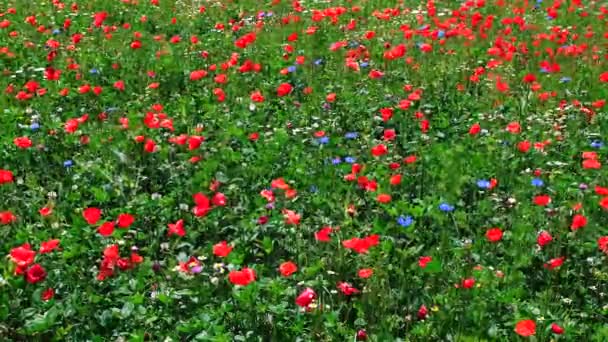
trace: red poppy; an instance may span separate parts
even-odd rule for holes
[[[557,324],[552,322],[551,327],[552,332],[558,335],[560,335],[564,333],[565,331],[565,329]]]
[[[245,286],[254,281],[256,276],[254,270],[246,267],[239,271],[234,270],[229,273],[229,280],[232,284],[241,286]]]
[[[421,305],[417,313],[418,318],[421,320],[422,320],[426,319],[428,315],[428,311],[427,307],[423,304],[424,305]]]
[[[285,209],[283,209],[283,217],[284,215],[285,224],[290,225],[298,225],[300,222],[301,216],[295,212],[291,210]]]
[[[135,220],[135,217],[132,215],[127,213],[123,213],[118,216],[117,221],[118,227],[123,228],[127,228],[132,225]]]
[[[350,284],[346,282],[339,282],[337,286],[337,287],[344,295],[349,296],[353,294],[355,294],[361,292]]]
[[[213,252],[215,256],[223,257],[227,257],[230,253],[232,251],[233,247],[228,245],[226,241],[221,241],[221,242],[214,245],[213,248]]]
[[[503,233],[501,229],[499,228],[492,228],[486,231],[486,238],[491,242],[497,242],[501,240],[503,235]]]
[[[329,235],[332,233],[333,229],[334,228],[328,227],[323,227],[323,228],[316,232],[315,234],[315,238],[317,241],[326,242],[332,241]]]
[[[296,264],[290,261],[286,262],[284,262],[279,266],[279,270],[282,276],[287,277],[288,277],[294,273],[297,272],[298,269]]]
[[[184,223],[182,219],[181,219],[174,223],[175,224],[169,223],[168,226],[168,231],[167,236],[177,235],[181,237],[185,236],[186,232],[184,228]]]
[[[0,169],[0,185],[13,182],[13,174],[11,171],[7,170]]]
[[[389,194],[379,194],[377,197],[377,201],[381,203],[390,203],[392,198],[391,197]]]
[[[47,274],[44,268],[39,264],[33,264],[27,271],[25,275],[26,281],[31,284],[34,284],[42,281],[46,278]]]
[[[53,298],[55,294],[55,290],[53,288],[49,288],[47,289],[41,293],[41,300],[46,301],[48,301]]]
[[[33,145],[32,142],[29,137],[19,137],[14,139],[14,145],[18,147],[18,148],[25,149],[29,148]]]
[[[549,260],[546,264],[545,262],[544,267],[550,270],[553,270],[563,265],[563,263],[565,259],[565,257],[558,257],[560,258],[556,258]]]
[[[521,320],[516,324],[515,328],[515,332],[519,335],[524,337],[528,337],[536,334],[536,324],[534,320]]]
[[[551,203],[551,197],[547,195],[537,195],[539,196],[535,196],[534,201],[535,204],[539,206],[545,206]]]
[[[420,256],[418,262],[419,267],[424,268],[422,269],[426,268],[427,264],[431,262],[432,261],[432,257],[430,256]]]
[[[60,241],[59,239],[51,239],[53,240],[46,241],[41,243],[41,247],[40,248],[39,253],[43,254],[48,253],[58,248]]]
[[[477,122],[470,127],[469,132],[470,135],[474,135],[478,134],[481,130],[481,127]]]
[[[470,289],[474,287],[475,283],[475,279],[473,278],[467,278],[462,281],[462,287],[466,289]]]
[[[372,235],[365,238],[359,238],[355,237],[348,240],[343,241],[342,244],[345,248],[351,249],[358,253],[367,253],[368,249],[375,246],[379,243],[379,235]]]
[[[586,226],[587,222],[587,218],[585,216],[578,214],[573,217],[570,229],[574,231]]]
[[[98,231],[99,234],[103,236],[109,236],[113,234],[115,227],[115,226],[114,222],[105,222],[99,226],[97,231]]]
[[[608,236],[603,236],[597,239],[599,240],[597,241],[599,249],[603,252],[608,255]]]
[[[90,207],[90,208],[85,209],[82,214],[88,224],[92,225],[96,224],[101,217],[101,214],[103,212],[99,209],[94,207]]]
[[[377,145],[371,149],[371,152],[373,156],[378,157],[386,154],[387,152],[388,154],[388,150],[386,146],[382,144],[378,144],[380,145]]]
[[[288,83],[283,83],[279,85],[277,89],[277,94],[280,98],[281,97],[288,95],[292,91],[293,87]]]
[[[553,239],[553,238],[549,232],[543,230],[543,231],[540,232],[537,238],[537,244],[541,247],[543,247],[550,243]]]
[[[17,219],[17,218],[12,212],[8,211],[3,211],[5,212],[0,212],[0,224],[5,225],[15,222]]]
[[[361,278],[365,279],[370,278],[373,274],[374,273],[373,269],[369,268],[363,268],[365,269],[360,269],[358,272],[358,276]]]
[[[48,207],[44,207],[39,210],[40,215],[44,216],[48,216],[52,214],[53,210],[52,208]]]
[[[317,295],[316,294],[314,290],[310,288],[307,288],[302,292],[298,296],[295,301],[297,305],[303,307],[307,307],[315,300]]]

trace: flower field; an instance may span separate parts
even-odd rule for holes
[[[465,0],[461,1],[333,0],[181,0],[5,0],[0,9],[0,341],[608,341],[608,173],[606,169],[608,122],[608,3],[591,0]]]

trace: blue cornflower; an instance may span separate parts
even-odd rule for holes
[[[345,138],[348,139],[356,139],[358,137],[358,133],[356,132],[348,132],[345,134]]]
[[[57,35],[61,33],[61,30],[59,29],[55,29],[51,32],[55,35]]]
[[[541,69],[540,67],[540,72],[543,73],[548,73],[550,72],[549,69],[548,69],[544,67],[542,67]]]
[[[340,157],[335,157],[337,158],[332,159],[332,163],[333,165],[337,165],[341,163],[342,161]]]
[[[93,68],[90,70],[90,74],[94,75],[99,74],[99,70],[95,68]]]
[[[291,73],[296,71],[296,66],[290,66],[287,68],[288,72],[289,72]]]
[[[73,166],[73,161],[71,160],[67,160],[65,161],[64,161],[63,165],[65,168],[69,168],[69,167]]]
[[[449,204],[444,202],[439,205],[439,209],[444,212],[450,212],[454,210],[455,209],[454,206],[450,205]]]
[[[267,18],[268,17],[272,17],[273,16],[273,12],[270,11],[266,13]]]
[[[439,31],[438,32],[437,37],[440,38],[446,37],[445,36],[445,31],[441,30]]]
[[[314,64],[318,66],[319,65],[323,64],[323,59],[318,59],[314,61]]]
[[[350,164],[354,163],[356,160],[356,158],[348,156],[346,158],[345,156],[345,160],[344,158],[345,162],[346,162]]]
[[[398,216],[397,222],[400,226],[404,227],[408,227],[413,224],[413,218],[410,216],[400,216],[399,218]]]
[[[491,183],[487,180],[478,180],[477,183],[477,185],[479,188],[486,189],[490,188]]]
[[[541,179],[537,178],[533,178],[535,179],[532,179],[531,184],[532,185],[536,187],[541,187],[545,184],[544,183]]]
[[[573,79],[569,77],[561,77],[559,81],[561,83],[567,83],[571,81]]]
[[[599,140],[595,140],[591,142],[590,146],[594,148],[599,148],[603,147],[603,142]]]
[[[317,141],[320,144],[327,144],[329,141],[329,137],[320,137],[322,138],[318,138]]]
[[[41,126],[37,123],[33,123],[30,125],[30,129],[33,131],[37,131],[40,127]]]
[[[360,65],[360,67],[365,68],[366,68],[370,65],[369,64],[368,62],[361,62]]]

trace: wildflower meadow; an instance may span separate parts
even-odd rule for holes
[[[2,0],[0,8],[0,338],[5,341],[608,341],[608,146],[608,3],[594,0],[86,0]]]

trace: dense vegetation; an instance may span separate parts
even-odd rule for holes
[[[6,0],[0,7],[0,147],[0,254],[7,257],[0,261],[0,339],[19,341],[193,340],[204,341],[393,341],[563,340],[608,341],[608,175],[605,171],[608,77],[608,7],[594,0],[338,1],[239,0],[235,1],[101,0],[76,1]]]

